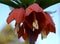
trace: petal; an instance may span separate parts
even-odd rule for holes
[[[40,13],[35,13],[37,14],[36,17],[36,18],[38,21],[39,26],[40,30],[44,27],[45,27],[46,18],[44,13],[42,12],[38,12]]]
[[[23,25],[19,27],[19,31],[17,32],[18,34],[18,38],[20,38],[22,36],[24,40],[27,40],[28,38],[26,31],[24,32],[25,29]]]
[[[33,13],[29,14],[31,15],[25,17],[25,24],[26,22],[25,26],[27,24],[32,30],[33,27],[32,26],[33,20],[34,22]]]
[[[46,17],[46,18],[49,22],[51,25],[55,26],[54,22],[53,21],[51,16],[46,12],[45,11]]]
[[[26,9],[26,15],[25,13],[26,16],[30,15],[30,13],[34,11],[37,12],[42,12],[44,10],[36,3],[35,3],[31,5]]]
[[[42,32],[43,33],[42,35],[44,39],[44,37],[46,37],[49,34],[49,32],[54,32],[54,33],[57,32],[55,31],[55,26],[54,23],[50,15],[47,13],[46,12],[39,12],[39,13],[37,13],[38,15],[35,16],[37,17],[38,23],[39,24],[39,31],[38,31],[38,34]],[[43,29],[45,30],[43,31]],[[44,32],[46,32],[44,33]],[[45,33],[47,33],[45,34]]]
[[[14,20],[16,20],[16,23],[19,23],[23,20],[24,16],[24,12],[25,12],[23,8],[16,8],[18,9],[13,9],[15,10],[11,11],[9,17],[7,19],[7,23],[9,23]]]
[[[19,31],[17,32],[18,36],[19,39],[23,34],[25,32],[22,30],[24,30],[23,26],[19,26]]]
[[[51,31],[49,32],[54,32],[55,33],[56,32],[55,27],[55,25],[50,15],[46,12],[45,11],[46,15],[47,18],[46,21],[48,20],[49,23],[45,25],[48,25],[46,27]]]
[[[43,29],[45,30],[43,31],[42,29],[42,31],[43,35],[42,33],[43,39],[45,36],[46,38],[49,33],[50,32],[54,32],[55,33],[56,32],[54,23],[50,15],[46,12],[45,11],[45,15],[44,15],[46,19],[45,22],[45,24],[43,25],[45,25]],[[45,32],[45,33],[44,34],[44,32]]]
[[[44,31],[42,30],[42,33],[41,33],[42,34],[42,39],[45,38],[48,36],[49,32],[54,32],[54,33],[56,32],[55,27],[52,26],[51,24],[49,24],[44,28]],[[42,33],[43,33],[43,34]]]
[[[24,40],[27,40],[28,38],[28,36],[26,32],[25,33],[24,32],[22,36]]]
[[[10,22],[14,20],[14,16],[13,18],[14,15],[9,15],[7,19],[7,23],[9,24]]]
[[[39,23],[40,27],[42,27],[42,28],[49,24],[49,23],[55,27],[55,25],[51,17],[48,13],[44,12],[40,12],[36,14],[39,14],[37,15],[36,16]]]
[[[56,31],[55,26],[54,26],[50,24],[48,24],[47,28],[48,28],[50,32],[52,32],[56,33]]]

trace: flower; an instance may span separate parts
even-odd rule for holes
[[[33,37],[33,38],[36,42],[38,35],[41,33],[42,36],[42,39],[45,38],[49,34],[49,32],[54,32],[55,33],[55,26],[53,21],[51,17],[48,13],[43,11],[43,9],[36,3],[33,4],[29,6],[24,10],[23,8],[14,9],[12,12],[11,11],[9,17],[7,18],[7,23],[10,23],[11,21],[16,20],[16,25],[15,25],[15,28],[17,30],[17,33],[18,33],[18,38],[20,38],[22,36],[24,38],[24,40],[27,40],[30,36]],[[23,25],[21,27],[20,24],[21,24],[21,22],[23,22]],[[32,35],[32,36],[31,35]]]
[[[26,23],[32,30],[33,31],[36,33],[33,35],[37,40],[38,34],[40,34],[41,32],[42,38],[42,39],[46,37],[49,33],[50,32],[54,32],[55,34],[55,25],[51,17],[48,13],[43,11],[43,9],[37,4],[35,3],[31,5],[26,9],[26,14],[25,12],[26,16],[25,17]]]
[[[9,17],[7,18],[7,22],[8,24],[14,20],[17,22],[15,23],[15,31],[17,31],[15,32],[16,34],[18,33],[18,38],[20,38],[22,35],[25,40],[28,38],[26,37],[27,36],[26,33],[24,33],[24,29],[23,26],[20,27],[20,23],[23,22],[24,19],[24,12],[26,11],[23,8],[17,8],[17,9],[15,9],[10,12]],[[17,32],[17,33],[16,32]]]

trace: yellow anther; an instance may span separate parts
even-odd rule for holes
[[[18,35],[17,32],[19,31],[19,27],[20,26],[16,25],[15,30],[15,35],[19,36]]]
[[[36,19],[33,23],[33,28],[35,29],[39,29],[38,22]]]
[[[46,32],[43,28],[43,30],[41,32],[42,39],[47,37]]]

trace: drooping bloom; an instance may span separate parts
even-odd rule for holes
[[[26,34],[25,32],[24,34],[24,30],[22,25],[20,28],[20,23],[23,22],[24,18],[24,16],[25,10],[22,8],[18,8],[13,10],[10,12],[8,19],[7,17],[7,22],[8,24],[14,20],[16,21],[15,26],[15,32],[16,30],[18,34],[18,38],[20,38],[22,35],[25,40],[26,36],[25,38]]]
[[[26,17],[25,18],[26,22],[28,25],[32,30],[33,31],[36,33],[33,35],[36,39],[38,37],[38,33],[39,35],[41,32],[42,38],[42,39],[48,35],[50,31],[51,32],[54,32],[55,34],[55,26],[51,17],[48,13],[43,11],[43,10],[39,5],[35,3],[35,4],[30,5],[26,10]]]
[[[30,37],[29,33],[30,34],[32,35],[31,38],[34,37],[32,38],[36,41],[39,33],[40,34],[41,32],[42,38],[43,38],[47,36],[49,32],[54,32],[55,34],[55,26],[52,20],[50,15],[46,12],[42,11],[44,10],[37,4],[35,3],[29,6],[24,10],[23,8],[14,9],[10,14],[7,20],[8,24],[9,23],[14,20],[16,20],[16,28],[14,29],[17,29],[18,37],[18,38],[22,36],[25,40],[29,38]],[[23,23],[23,25],[21,27],[20,24],[22,21]]]

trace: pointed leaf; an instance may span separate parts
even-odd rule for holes
[[[21,7],[11,1],[9,0],[0,0],[0,4],[1,3],[5,4],[14,8],[18,8]]]
[[[20,7],[24,7],[23,3],[21,3],[21,2],[17,0],[12,0],[15,1],[18,5]],[[17,8],[18,8],[18,7],[17,6]]]
[[[32,0],[26,0],[28,5],[30,5],[34,3],[36,1]]]
[[[36,4],[37,3],[44,9],[52,5],[60,2],[60,0],[48,0],[50,1],[46,0],[36,0]]]
[[[34,3],[36,1],[34,0],[21,0],[21,2],[27,6],[28,6]]]

